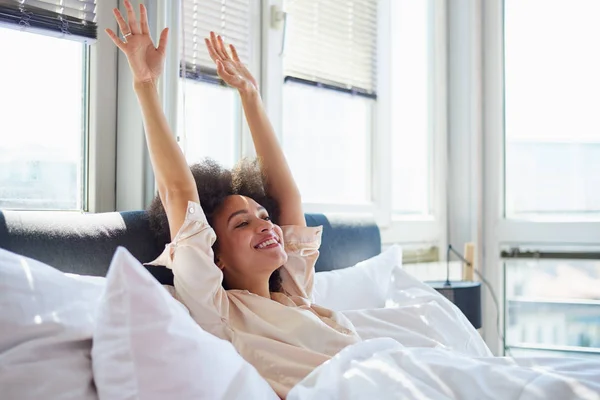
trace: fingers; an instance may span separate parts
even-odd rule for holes
[[[229,47],[233,60],[237,62],[240,62],[240,60],[236,49],[234,45],[232,44],[230,44]]]
[[[229,48],[233,61],[237,63],[237,68],[239,69],[239,73],[251,82],[256,87],[258,87],[257,83],[253,76],[248,69],[241,61],[234,45],[230,43]]]
[[[221,36],[217,36],[217,41],[219,48],[219,53],[223,56],[225,60],[231,60],[231,59],[227,51],[223,40]]]
[[[164,54],[166,52],[166,48],[168,39],[169,28],[165,28],[161,33],[159,41],[159,44],[157,49],[159,52]]]
[[[112,40],[117,47],[123,51],[125,51],[125,43],[117,36],[115,32],[110,29],[105,29],[105,31]]]
[[[126,0],[124,2],[127,12],[128,20],[130,31],[133,34],[139,34],[141,33],[136,16],[135,11],[130,1]]]
[[[120,30],[123,35],[125,35],[131,33],[130,29],[127,23],[121,14],[119,10],[115,8],[114,10],[113,8],[113,13],[118,24]]]
[[[232,47],[232,51],[236,53],[233,59],[229,54],[227,50],[222,37],[218,35],[211,31],[210,34],[210,38],[205,38],[205,42],[210,56],[216,64],[217,60],[219,60],[223,62],[235,60],[235,57],[237,57],[237,53],[234,47]],[[236,60],[239,61],[239,56]]]
[[[211,42],[208,38],[205,38],[205,43],[210,56],[212,60],[216,63],[220,58],[216,52]]]
[[[217,59],[222,59],[222,57],[218,49],[218,45],[215,33],[211,31],[210,34],[210,43],[213,50],[217,57]]]
[[[214,32],[210,32],[210,37],[211,43],[216,53],[221,60],[225,60],[228,58],[226,54],[222,53],[220,44],[219,43],[219,39],[218,41],[217,36]]]
[[[144,4],[140,4],[140,23],[141,33],[144,34],[149,34],[149,28],[147,12],[146,8]]]

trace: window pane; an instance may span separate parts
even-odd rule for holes
[[[506,339],[508,345],[531,344],[553,346],[570,346],[600,349],[600,261],[555,260],[533,261],[518,260],[505,263],[506,285]]]
[[[506,173],[506,213],[508,217],[559,217],[566,218],[600,216],[600,147],[600,114],[597,110],[600,99],[600,60],[595,51],[600,44],[600,26],[597,22],[600,17],[600,3],[596,0],[505,0],[505,51]]]
[[[528,349],[522,348],[509,348],[510,356],[515,357],[560,357],[583,358],[591,358],[600,359],[600,353],[595,352],[577,351],[576,352],[574,348],[572,351],[550,350]]]
[[[283,87],[283,146],[286,156],[303,197],[303,201],[313,203],[366,204],[371,200],[370,181],[370,155],[371,119],[373,100],[344,93],[288,82]]]
[[[429,115],[429,79],[430,63],[428,53],[428,1],[396,0],[392,3],[393,20],[392,29],[392,116],[392,166],[393,170],[392,189],[392,208],[398,214],[430,215],[431,211],[430,201],[431,173],[431,149]]]
[[[0,121],[0,208],[35,209],[62,209],[71,210],[82,209],[83,187],[83,141],[85,130],[84,106],[86,99],[83,85],[85,80],[85,44],[0,27],[0,42],[2,46],[2,60],[0,64],[0,107],[2,114]]]
[[[240,147],[240,112],[239,95],[235,90],[213,84],[187,80],[180,80],[179,91],[179,99],[177,135],[180,139],[180,144],[185,152],[187,161],[191,164],[202,160],[207,157],[214,159],[223,166],[229,168],[233,166],[237,160]],[[183,105],[185,100],[185,115]],[[185,120],[185,131],[183,124]]]

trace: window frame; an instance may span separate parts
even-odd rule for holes
[[[430,18],[433,38],[429,52],[436,59],[429,62],[433,78],[431,84],[431,122],[430,137],[432,146],[431,151],[431,200],[432,216],[416,217],[408,215],[394,215],[391,202],[391,154],[388,154],[391,142],[390,110],[391,91],[389,83],[391,76],[390,56],[391,42],[391,0],[379,0],[378,19],[378,85],[377,98],[372,107],[372,121],[370,163],[371,172],[367,183],[371,189],[371,203],[359,205],[308,203],[303,204],[304,211],[310,213],[367,215],[373,218],[380,227],[383,245],[395,243],[419,243],[425,247],[433,245],[445,248],[447,219],[445,198],[446,162],[446,115],[446,6],[444,0],[429,0],[431,5]],[[262,0],[263,12],[263,43],[262,92],[266,106],[279,140],[282,141],[283,64],[280,54],[283,47],[284,21],[277,22],[277,13],[283,10],[283,0]],[[281,75],[281,79],[268,78]]]
[[[117,25],[112,14],[112,10],[117,4],[117,0],[103,0],[96,3],[96,12],[98,31],[98,37],[96,41],[88,39],[77,39],[85,46],[82,53],[84,65],[83,87],[83,125],[81,154],[82,158],[82,170],[77,172],[81,180],[81,208],[77,210],[57,210],[61,212],[107,212],[115,210],[115,159],[117,75],[116,62],[116,48],[109,37],[102,32],[106,27],[115,30]],[[51,32],[48,36],[57,38],[54,40],[67,40]],[[39,30],[32,29],[32,33],[45,34]]]
[[[482,136],[485,174],[481,178],[485,188],[483,217],[485,248],[485,275],[497,294],[505,294],[504,279],[504,263],[500,256],[501,250],[508,246],[527,246],[531,248],[565,246],[575,248],[583,245],[592,246],[600,246],[600,221],[570,222],[547,222],[507,219],[505,215],[505,168],[504,79],[504,0],[495,0],[485,4],[482,11],[482,15],[483,89],[483,127]],[[485,339],[492,352],[502,355],[504,351],[501,338],[496,331],[496,311],[491,298],[484,294],[483,319],[485,330]],[[504,296],[500,299],[500,327],[504,326],[505,313]]]
[[[447,218],[445,198],[447,113],[446,88],[446,25],[447,11],[444,0],[429,0],[432,6],[431,21],[433,42],[429,52],[437,58],[431,62],[433,77],[431,88],[436,90],[429,96],[436,101],[431,104],[432,180],[431,198],[432,216],[420,218],[394,215],[391,203],[391,155],[387,154],[391,141],[389,80],[391,72],[390,64],[390,14],[391,0],[380,0],[378,14],[378,98],[373,106],[370,163],[371,172],[369,182],[372,200],[371,204],[351,205],[308,203],[303,204],[305,212],[312,213],[366,215],[374,218],[380,227],[383,244],[402,243],[421,244],[425,247],[433,245],[443,249],[447,240]],[[251,70],[259,82],[262,97],[278,139],[282,140],[283,64],[280,55],[284,49],[283,44],[284,16],[277,13],[283,10],[284,0],[256,0],[251,3],[253,35]],[[177,35],[171,35],[169,53],[167,57],[165,72],[160,88],[164,108],[171,126],[176,126],[177,114],[177,85],[179,65]],[[179,15],[166,0],[149,0],[149,10],[154,5],[156,11],[154,16],[150,12],[150,16],[155,21],[154,36],[159,32],[156,27],[177,26]],[[252,157],[256,155],[248,127],[244,121],[241,133],[241,157]],[[139,204],[138,209],[145,205],[138,194],[136,199],[128,204]],[[119,82],[120,90],[129,90],[129,84],[123,85],[124,76]],[[122,201],[120,209],[137,209],[132,205],[128,206]],[[272,79],[273,76],[281,76],[282,79]],[[152,175],[149,163],[146,167]]]
[[[159,91],[169,126],[171,126],[174,136],[177,137],[176,129],[178,120],[179,94],[180,68],[180,51],[179,47],[180,31],[171,30],[165,68],[163,78],[159,83]],[[262,8],[259,0],[252,0],[250,4],[251,48],[250,61],[247,67],[256,79],[260,88],[262,83],[261,68],[261,60],[260,55],[262,50],[261,35]],[[166,26],[179,27],[180,9],[167,0],[149,0],[155,3],[155,16],[154,20],[156,25],[153,37],[157,37],[161,29]],[[243,115],[243,110],[240,104],[236,121],[239,121],[235,147],[236,161],[244,157],[254,157],[255,153],[249,128]]]
[[[429,92],[429,108],[430,126],[429,130],[430,150],[430,191],[431,215],[425,216],[395,213],[393,209],[390,189],[380,188],[380,199],[387,199],[380,202],[380,213],[377,220],[381,230],[383,244],[398,243],[421,243],[423,247],[438,246],[442,249],[447,246],[447,192],[446,182],[448,177],[447,162],[448,111],[447,106],[447,62],[447,31],[448,5],[442,0],[429,0],[429,26],[431,39],[428,50],[429,57],[429,69],[431,78]],[[379,78],[380,108],[383,108],[378,118],[379,126],[375,133],[379,136],[379,156],[385,154],[384,161],[375,173],[386,187],[391,187],[391,155],[384,150],[391,147],[392,135],[389,117],[391,110],[390,85],[391,71],[387,54],[391,53],[391,20],[382,17],[391,17],[391,0],[381,0],[380,4],[379,19]]]
[[[118,0],[103,0],[98,2],[96,6],[98,30],[98,38],[95,44],[89,47],[88,84],[88,126],[86,155],[84,159],[87,163],[87,190],[84,197],[87,201],[83,210],[94,213],[116,211],[116,142],[117,110],[117,60],[118,50],[109,37],[103,32],[106,27],[117,31],[117,24],[112,13],[112,9],[118,6]]]
[[[263,23],[263,49],[262,56],[263,64],[262,77],[266,87],[263,91],[263,96],[265,104],[280,143],[283,143],[283,88],[285,84],[284,80],[283,61],[282,56],[285,52],[284,36],[286,27],[284,6],[285,0],[262,0],[263,8],[263,20],[269,23]],[[332,213],[370,215],[377,219],[379,194],[377,190],[381,186],[373,180],[376,174],[375,156],[377,149],[375,138],[382,114],[379,110],[379,101],[380,95],[378,91],[378,97],[374,100],[370,110],[371,128],[370,148],[367,156],[367,160],[370,172],[365,183],[370,190],[371,201],[364,204],[343,204],[312,202],[303,202],[303,210],[308,213]],[[389,10],[389,0],[379,0],[378,18]],[[278,12],[283,12],[281,19],[277,24],[276,22]],[[378,79],[378,90],[382,87],[381,79]],[[380,32],[378,32],[378,48],[380,45]],[[386,8],[382,9],[381,3],[386,3]],[[281,77],[281,79],[273,79],[274,76]],[[332,90],[330,89],[320,88],[319,90]],[[378,31],[381,30],[378,23]],[[382,75],[378,74],[378,78]]]

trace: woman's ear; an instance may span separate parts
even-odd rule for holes
[[[225,267],[225,265],[221,258],[219,256],[215,256],[215,263],[219,269],[223,270]]]

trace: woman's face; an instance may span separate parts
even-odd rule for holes
[[[268,279],[273,272],[287,261],[287,255],[284,250],[283,234],[281,228],[271,222],[267,210],[252,199],[244,196],[232,195],[227,197],[223,204],[215,215],[213,225],[219,243],[217,257],[217,265],[222,269],[227,282],[243,282],[250,277],[254,280],[259,274]]]

